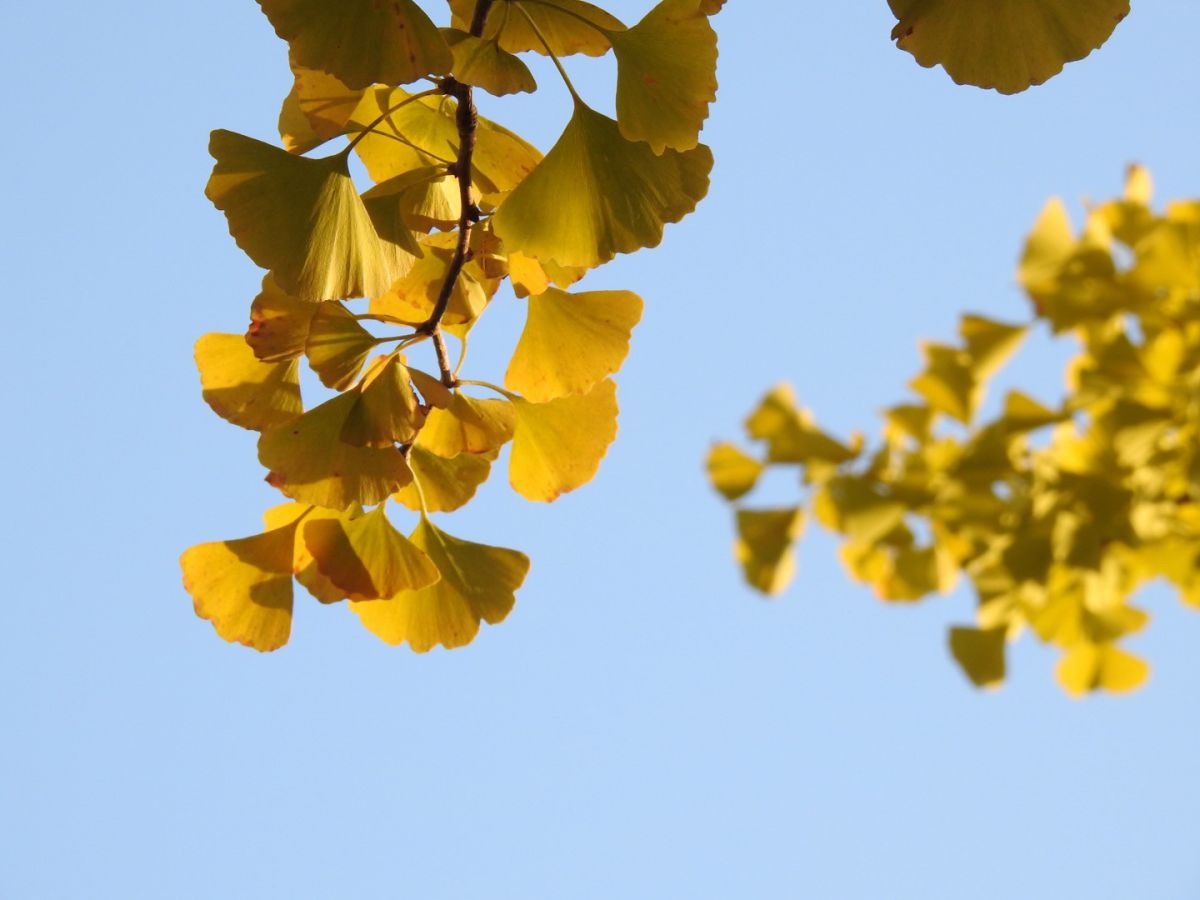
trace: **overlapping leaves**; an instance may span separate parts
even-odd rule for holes
[[[1161,214],[1150,207],[1149,173],[1134,167],[1123,198],[1091,208],[1082,231],[1075,233],[1061,201],[1049,202],[1026,242],[1018,275],[1040,322],[1079,341],[1079,353],[1068,366],[1068,394],[1057,406],[1011,390],[991,418],[981,418],[986,383],[1022,340],[1029,327],[964,315],[958,343],[925,345],[926,368],[909,384],[919,398],[886,411],[883,439],[870,454],[822,434],[788,389],[772,390],[747,421],[747,436],[762,447],[752,454],[727,443],[713,448],[708,467],[714,486],[731,502],[750,494],[768,466],[797,465],[816,520],[845,538],[840,556],[851,574],[887,601],[911,601],[952,590],[960,577],[970,579],[978,599],[976,622],[950,630],[949,650],[974,685],[995,687],[1006,677],[1006,645],[1026,631],[1062,650],[1057,679],[1070,694],[1134,689],[1146,679],[1149,667],[1120,644],[1143,627],[1149,617],[1132,603],[1137,587],[1154,578],[1167,579],[1192,606],[1200,595],[1200,408],[1193,399],[1200,380],[1200,220],[1195,203],[1172,204]],[[750,584],[769,594],[780,590],[791,576],[799,510],[740,507],[735,554]]]

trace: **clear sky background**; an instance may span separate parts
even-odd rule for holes
[[[509,491],[502,466],[470,508],[441,521],[454,534],[529,551],[534,567],[510,618],[464,650],[417,655],[381,644],[344,608],[322,608],[299,593],[292,644],[267,657],[220,641],[181,588],[177,557],[188,544],[251,533],[275,498],[254,458],[254,436],[216,419],[201,400],[190,345],[204,331],[241,331],[259,278],[203,195],[208,130],[221,126],[269,140],[288,79],[285,51],[252,1],[66,3],[3,3],[10,91],[0,260],[9,294],[3,328],[8,583],[0,639],[0,898],[833,898],[1200,898],[1197,765],[1200,619],[1162,589],[1145,595],[1154,619],[1130,645],[1153,661],[1153,681],[1136,696],[1069,701],[1051,680],[1055,653],[1027,638],[1012,652],[1010,683],[998,694],[971,690],[944,651],[946,624],[971,620],[973,600],[966,591],[914,607],[886,607],[842,575],[830,536],[809,532],[794,589],[774,603],[746,591],[732,562],[729,512],[705,485],[701,461],[711,440],[731,436],[764,389],[785,378],[833,432],[871,427],[919,365],[918,338],[949,338],[962,309],[1018,320],[1029,314],[1012,276],[1022,238],[1048,196],[1103,199],[1118,193],[1128,161],[1151,166],[1162,198],[1200,195],[1197,41],[1200,7],[1194,0],[1141,0],[1107,46],[1042,88],[1011,99],[954,84],[892,48],[886,0],[812,3],[731,0],[718,18],[721,90],[706,136],[717,158],[710,198],[658,248],[620,259],[584,284],[635,289],[648,301],[621,384],[621,433],[594,483],[550,506],[528,505]],[[484,108],[546,149],[566,122],[566,93],[544,65],[537,96]],[[472,346],[471,374],[498,381],[520,326],[520,305],[499,302]],[[1059,394],[1062,352],[1035,340],[1014,362],[1021,384],[1047,399]],[[610,105],[608,64],[572,64],[584,93],[601,109]],[[650,0],[605,4],[634,21]]]

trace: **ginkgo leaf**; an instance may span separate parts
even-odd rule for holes
[[[760,461],[751,457],[732,444],[726,443],[718,443],[712,447],[707,458],[706,467],[711,483],[727,500],[733,501],[750,492],[756,484],[765,467]]]
[[[1003,683],[1006,673],[1005,649],[1007,628],[980,629],[963,627],[952,627],[949,632],[949,646],[953,656],[969,679],[978,687],[996,687]]]
[[[296,299],[278,288],[272,275],[264,276],[261,291],[251,304],[251,322],[244,339],[257,358],[265,362],[277,362],[298,357],[304,353],[311,322],[320,305]]]
[[[357,403],[348,415],[341,434],[341,440],[354,446],[385,447],[413,441],[424,422],[425,415],[413,390],[408,369],[397,356],[391,356],[381,365],[376,366],[366,375]]]
[[[1065,63],[1082,59],[1107,40],[1117,25],[1130,11],[1129,0],[888,0],[892,10],[899,21],[891,34],[900,48],[911,53],[922,66],[931,67],[940,63],[955,81],[1012,94],[1041,83],[1059,73]]]
[[[452,50],[454,61],[452,70],[455,78],[460,82],[478,87],[496,96],[535,91],[537,86],[534,77],[524,62],[511,53],[501,48],[495,39],[485,40],[455,29],[443,29],[442,33]]]
[[[834,478],[825,483],[814,499],[814,513],[823,525],[846,535],[854,541],[863,544],[872,544],[882,539],[904,522],[905,506],[900,501],[883,493],[881,489],[864,477],[847,475]]]
[[[389,316],[414,325],[422,324],[433,314],[438,296],[446,279],[450,263],[449,254],[438,251],[428,250],[407,275],[396,282],[385,292],[371,300],[370,309],[372,314]],[[465,267],[454,282],[442,322],[446,325],[459,325],[471,322],[479,316],[486,307],[489,299],[486,289]]]
[[[782,592],[794,577],[796,564],[793,547],[803,531],[804,521],[803,509],[798,508],[759,510],[738,510],[736,514],[737,538],[735,545],[735,557],[743,569],[744,576],[750,585],[765,594],[774,596]]]
[[[500,46],[511,53],[532,51],[545,55],[548,50],[559,57],[580,53],[592,56],[601,56],[609,50],[608,32],[625,28],[620,21],[602,9],[583,0],[551,0],[547,2],[525,3],[519,9],[509,0],[499,0],[492,4],[482,35],[486,39],[498,39]],[[476,0],[450,0],[454,26],[465,31],[471,26]]]
[[[240,643],[260,651],[275,650],[287,643],[291,628],[293,600],[292,574],[296,523],[294,522],[262,534],[236,540],[199,544],[188,549],[180,559],[185,588],[192,597],[197,615],[210,621],[219,635],[227,641]]]
[[[412,543],[426,554],[441,573],[441,580],[430,587],[417,591],[404,591],[390,598],[351,605],[365,627],[388,644],[395,645],[405,642],[416,652],[425,652],[438,645],[451,649],[469,644],[478,632],[481,620],[494,625],[505,619],[515,604],[515,592],[523,583],[529,568],[528,556],[513,550],[464,541],[442,532],[423,516],[412,536]]]
[[[338,302],[321,303],[310,322],[305,348],[310,365],[325,386],[341,391],[354,384],[367,358],[377,345],[377,339],[359,324],[354,315]]]
[[[431,452],[418,443],[413,445],[409,452],[408,461],[413,474],[413,482],[392,496],[412,511],[422,511],[421,498],[425,498],[425,512],[451,512],[460,508],[473,498],[479,486],[488,478],[496,451],[484,454],[461,453],[451,458],[446,458]]]
[[[510,248],[542,260],[569,266],[593,267],[621,254],[660,244],[665,224],[681,221],[707,192],[713,154],[703,145],[681,153],[670,149],[656,156],[647,144],[626,141],[615,122],[577,101],[568,127],[538,167],[503,201],[492,220],[495,233]]]
[[[609,446],[616,437],[618,408],[615,382],[607,379],[594,387],[588,394],[567,396],[539,405],[519,398],[512,400],[517,417],[509,470],[510,484],[521,496],[534,501],[551,502],[562,494],[576,489],[593,478]]]
[[[1035,299],[1056,290],[1061,269],[1070,256],[1076,244],[1076,240],[1065,204],[1058,198],[1054,198],[1044,206],[1026,240],[1018,272],[1018,281]]]
[[[1015,430],[1028,431],[1063,421],[1067,414],[1051,410],[1022,392],[1014,390],[1006,395],[1003,419],[1007,428]]]
[[[299,157],[265,143],[226,130],[213,131],[209,149],[216,162],[205,194],[226,216],[232,237],[257,265],[272,271],[280,288],[299,299],[317,301],[358,297],[379,294],[409,269],[418,250],[411,236],[392,234],[387,241],[377,231],[351,180],[345,153],[321,159]]]
[[[258,445],[259,461],[270,470],[269,481],[292,499],[336,510],[344,510],[354,503],[369,506],[377,504],[411,480],[411,473],[399,449],[389,448],[355,447],[340,439],[346,422],[359,400],[358,392],[352,391],[334,397],[285,426],[263,433]]]
[[[775,463],[802,463],[824,462],[839,464],[850,461],[858,452],[824,433],[814,425],[810,411],[797,406],[793,389],[787,384],[779,384],[766,395],[745,423],[748,435],[753,439],[768,441],[767,461]]]
[[[345,592],[351,600],[371,600],[392,597],[404,591],[425,589],[439,580],[441,574],[427,555],[393,527],[381,505],[369,513],[357,515],[346,513],[336,519],[315,519],[302,525],[304,541],[323,575]]]
[[[284,149],[292,153],[305,153],[343,132],[362,99],[363,89],[352,89],[328,72],[299,66],[293,60],[292,67],[294,83],[281,108],[278,126]]]
[[[242,335],[213,333],[202,336],[195,345],[195,359],[200,373],[204,399],[216,413],[236,425],[253,430],[260,430],[288,423],[302,413],[298,363],[294,360],[271,363],[258,360]]]
[[[717,35],[708,21],[711,5],[704,0],[662,0],[639,22],[628,30],[608,32],[618,64],[616,110],[621,132],[628,140],[648,142],[656,154],[665,149],[689,150],[695,147],[710,104],[716,97]]]
[[[1144,661],[1112,644],[1093,644],[1083,643],[1071,648],[1056,667],[1056,676],[1059,682],[1068,693],[1078,697],[1095,690],[1105,690],[1116,693],[1125,693],[1140,687],[1148,677],[1149,667]]]
[[[365,88],[376,83],[392,85],[406,84],[424,75],[448,73],[453,59],[438,29],[414,0],[340,0],[336,4],[323,0],[257,0],[279,37],[288,42],[292,58],[300,65],[330,73],[352,88]]]
[[[976,378],[982,380],[990,378],[1011,356],[1018,348],[1029,330],[1026,326],[1008,324],[977,315],[968,315],[961,316],[959,330],[964,341],[966,353],[970,360],[969,365]]]
[[[447,407],[431,409],[416,443],[440,457],[453,458],[462,453],[485,454],[498,450],[514,436],[515,414],[513,404],[506,400],[475,399],[455,391]]]
[[[505,376],[505,385],[534,403],[543,403],[563,396],[586,393],[598,382],[619,370],[628,352],[632,330],[641,319],[643,302],[637,295],[627,291],[603,291],[572,294],[550,288],[529,298],[526,323]]]
[[[446,175],[444,168],[424,167],[393,178],[374,187],[362,195],[367,204],[394,197],[395,213],[407,228],[427,233],[436,229],[446,230],[457,227],[461,214],[461,198],[459,182],[452,176]]]
[[[315,599],[324,604],[336,603],[347,599],[347,594],[322,575],[304,542],[302,528],[296,527],[295,534],[293,569],[295,578]],[[263,513],[265,528],[270,530],[301,521],[307,522],[319,519],[338,519],[339,512],[301,503],[287,502],[271,508]]]
[[[926,369],[909,382],[909,387],[923,397],[932,408],[967,424],[972,420],[983,396],[982,386],[973,373],[968,355],[956,348],[934,342],[925,342],[922,348],[926,361]]]

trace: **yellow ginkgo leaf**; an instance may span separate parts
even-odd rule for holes
[[[533,75],[522,60],[500,47],[497,41],[478,38],[456,29],[443,29],[442,33],[450,46],[454,57],[452,74],[460,82],[478,87],[496,96],[535,91],[537,86]]]
[[[260,294],[256,296],[251,306],[251,322],[244,339],[257,358],[265,362],[277,362],[297,357],[303,354],[308,337],[312,318],[321,305],[294,298],[279,289],[272,276],[268,274],[264,277]]]
[[[964,627],[952,627],[949,632],[949,646],[953,656],[972,683],[978,687],[996,687],[1003,683],[1006,673],[1005,649],[1007,628],[980,629]]]
[[[793,463],[810,464],[816,462],[840,464],[855,458],[857,451],[829,436],[816,427],[809,411],[797,405],[793,389],[785,382],[774,387],[762,400],[757,408],[747,419],[745,425],[749,437],[768,442],[767,461],[777,463]]]
[[[397,645],[406,641],[415,652],[425,652],[438,645],[451,649],[469,644],[478,632],[481,620],[494,625],[505,619],[515,604],[515,591],[522,585],[529,568],[529,558],[517,551],[460,540],[438,529],[423,516],[412,536],[412,543],[426,554],[441,573],[441,580],[423,590],[405,591],[386,599],[350,604],[364,626],[388,644]]]
[[[408,369],[397,356],[391,356],[367,373],[357,403],[348,415],[341,434],[341,440],[355,446],[378,447],[390,447],[398,443],[408,443],[414,440],[426,417],[413,390]]]
[[[462,453],[485,454],[498,450],[514,436],[515,414],[513,404],[506,400],[477,399],[455,392],[448,405],[430,410],[417,440],[418,444],[436,455],[449,459]]]
[[[972,420],[984,395],[982,386],[972,371],[970,358],[965,352],[953,347],[933,342],[924,342],[922,349],[926,359],[926,369],[909,382],[909,387],[923,397],[933,409],[950,416],[966,424]]]
[[[813,512],[823,525],[847,536],[857,543],[868,545],[878,542],[903,523],[906,508],[902,502],[887,495],[866,477],[847,475],[833,478],[826,482],[814,497]]]
[[[342,511],[355,502],[367,506],[377,504],[411,480],[411,474],[399,449],[389,448],[358,447],[345,443],[341,438],[346,422],[359,400],[358,392],[352,391],[334,397],[285,426],[263,433],[258,445],[259,461],[271,471],[268,481],[294,500]]]
[[[562,136],[537,168],[503,201],[492,220],[496,235],[512,250],[566,266],[593,267],[621,254],[660,244],[665,223],[677,222],[693,210],[708,189],[708,175],[713,163],[711,151],[702,145],[681,153],[670,149],[656,156],[647,144],[627,141],[615,122],[577,101],[574,114]]]
[[[706,467],[711,483],[727,500],[733,501],[743,496],[753,489],[764,469],[763,463],[751,457],[730,443],[718,443],[713,446],[707,458]]]
[[[543,266],[535,259],[517,251],[514,251],[507,256],[508,275],[514,291],[521,298],[542,293],[550,286],[551,280]]]
[[[414,325],[424,323],[433,312],[440,291],[445,281],[450,262],[450,253],[439,250],[427,249],[423,256],[404,277],[395,282],[388,290],[370,301],[371,314],[389,316]],[[486,308],[489,298],[487,288],[469,271],[469,267],[463,269],[453,285],[443,321],[444,325],[461,325],[474,321]]]
[[[892,10],[899,21],[891,34],[900,48],[911,53],[922,66],[931,67],[940,63],[955,81],[1012,94],[1042,83],[1060,72],[1065,63],[1081,59],[1106,41],[1117,25],[1130,12],[1129,0],[888,0]]]
[[[1140,687],[1148,677],[1149,667],[1146,662],[1110,643],[1099,644],[1081,643],[1071,648],[1058,664],[1055,673],[1059,682],[1068,693],[1077,697],[1096,690],[1104,690],[1116,693],[1125,693]]]
[[[804,521],[803,509],[798,508],[738,511],[736,512],[737,538],[735,545],[735,557],[743,569],[744,576],[750,585],[765,594],[774,596],[782,592],[794,577],[796,564],[793,547],[803,531]]]
[[[331,604],[347,599],[347,594],[322,575],[304,541],[302,528],[296,527],[295,532],[293,570],[296,581],[306,588],[313,597],[323,604]],[[339,513],[335,511],[294,502],[287,502],[271,508],[263,513],[265,528],[270,530],[302,520],[306,522],[318,519],[338,519]]]
[[[294,83],[282,106],[279,118],[279,131],[284,149],[292,153],[304,153],[342,133],[362,98],[364,90],[350,88],[334,76],[324,71],[298,66],[293,60],[292,67]]]
[[[496,451],[484,454],[462,453],[451,458],[445,458],[429,451],[418,443],[412,446],[409,452],[408,462],[413,474],[413,482],[392,497],[412,511],[422,511],[421,498],[425,498],[425,512],[449,512],[459,509],[473,498],[479,486],[487,480]]]
[[[275,650],[287,643],[291,628],[293,601],[292,575],[296,523],[292,523],[259,535],[235,540],[196,545],[187,550],[180,559],[185,588],[192,597],[197,615],[210,621],[219,635],[227,641],[240,643],[260,651]]]
[[[620,21],[600,8],[583,0],[553,0],[521,4],[519,9],[509,0],[497,0],[491,7],[483,32],[484,39],[498,39],[500,47],[512,53],[532,51],[545,55],[548,49],[558,57],[581,53],[592,56],[601,56],[609,50],[608,32],[625,28]],[[454,26],[465,31],[471,26],[476,0],[450,0]]]
[[[304,542],[322,574],[354,600],[372,600],[391,597],[403,591],[424,589],[440,580],[440,574],[430,559],[407,538],[394,528],[381,505],[369,513],[356,515],[345,513],[337,519],[326,518],[307,521],[302,525]]]
[[[330,73],[352,88],[365,88],[373,84],[401,85],[411,82],[424,75],[448,73],[452,61],[450,52],[437,28],[414,0],[339,0],[335,4],[324,0],[257,0],[279,37],[288,42],[292,58],[300,65]]]
[[[588,394],[563,397],[546,403],[536,404],[519,398],[513,400],[516,422],[509,472],[511,486],[522,496],[533,501],[550,502],[590,481],[596,473],[608,447],[616,437],[618,408],[615,382],[606,379],[594,387]]]
[[[310,322],[305,348],[309,363],[324,385],[340,392],[354,384],[367,358],[377,345],[377,341],[344,306],[334,301],[321,304]]]
[[[717,36],[709,22],[707,0],[663,0],[638,23],[627,30],[608,33],[618,64],[616,112],[622,134],[630,140],[648,142],[656,154],[665,149],[689,150],[695,147],[710,104],[716,97]]]
[[[1036,300],[1056,291],[1062,268],[1070,257],[1077,243],[1066,206],[1060,198],[1054,198],[1047,203],[1039,215],[1032,230],[1027,237],[1017,275],[1019,282]]]
[[[296,360],[269,363],[258,360],[242,335],[213,333],[202,336],[195,345],[195,359],[200,373],[204,399],[216,413],[231,422],[247,429],[260,430],[288,423],[302,413],[298,365]]]
[[[435,229],[448,230],[457,226],[461,212],[460,186],[456,178],[445,174],[445,167],[424,167],[401,175],[377,185],[362,195],[370,209],[371,204],[393,198],[396,215],[406,228],[427,233]]]
[[[643,302],[637,295],[627,291],[602,291],[571,294],[551,288],[528,299],[527,321],[505,376],[505,385],[534,403],[543,403],[566,395],[587,393],[598,382],[619,370],[628,352],[632,330],[641,319]]]
[[[257,265],[272,271],[280,288],[299,299],[317,301],[369,296],[382,292],[409,269],[419,250],[410,235],[391,233],[386,240],[379,234],[351,180],[345,153],[322,159],[301,158],[274,146],[231,132],[220,130],[211,133],[210,152],[216,161],[205,195],[226,215],[232,237]]]
[[[963,339],[971,370],[978,380],[985,380],[991,377],[1011,356],[1018,349],[1028,330],[1027,326],[1009,324],[977,315],[967,314],[960,318],[959,332]]]

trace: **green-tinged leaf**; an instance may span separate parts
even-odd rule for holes
[[[978,687],[997,687],[1003,683],[1006,673],[1005,649],[1007,628],[980,629],[964,627],[952,627],[949,632],[949,646],[953,656],[972,683]]]
[[[540,165],[506,198],[492,219],[495,232],[509,249],[566,266],[593,267],[620,254],[660,244],[665,224],[682,220],[706,193],[713,155],[703,144],[686,152],[668,151],[656,156],[647,144],[629,142],[622,136],[616,122],[578,102],[566,130]]]
[[[593,478],[609,446],[616,437],[618,408],[615,382],[607,380],[598,384],[588,394],[567,396],[545,403],[535,404],[519,398],[512,401],[517,417],[509,470],[510,484],[521,496],[534,501],[551,502],[562,494],[576,489]]]
[[[187,550],[180,559],[185,588],[192,597],[197,615],[210,621],[219,635],[227,641],[240,643],[260,651],[275,650],[287,643],[291,627],[293,599],[292,576],[296,526],[294,522],[262,534],[236,540],[200,544]]]
[[[257,0],[279,37],[289,43],[292,58],[300,65],[330,73],[352,88],[365,88],[373,84],[402,85],[428,74],[440,75],[449,72],[452,60],[450,52],[437,28],[414,0],[339,0],[335,4],[322,0]]]
[[[606,291],[569,294],[550,287],[529,299],[526,324],[507,371],[505,385],[534,403],[543,403],[563,396],[586,393],[600,381],[619,370],[628,352],[632,330],[641,318],[643,303],[637,295],[627,291]]]
[[[668,148],[683,151],[695,148],[710,104],[716,97],[717,36],[709,22],[709,4],[704,0],[662,0],[637,24],[627,30],[608,33],[618,64],[616,111],[621,133],[630,140],[648,142],[656,154]]]
[[[279,289],[272,275],[264,276],[261,293],[255,297],[251,307],[251,322],[244,339],[256,357],[264,362],[278,362],[297,357],[303,354],[309,334],[311,322],[320,305],[296,299]]]
[[[1105,42],[1130,9],[1129,0],[888,0],[898,22],[891,35],[901,49],[910,52],[923,67],[940,64],[955,81],[1012,94],[1043,82],[1060,72],[1065,63],[1081,59]]]
[[[345,390],[355,383],[366,360],[377,345],[376,339],[358,323],[353,314],[339,303],[328,302],[320,304],[310,322],[305,348],[311,368],[315,371],[324,385],[335,390]]]
[[[592,56],[601,56],[609,50],[608,32],[625,28],[620,21],[600,8],[582,0],[552,0],[548,2],[524,3],[519,10],[510,0],[498,0],[491,7],[483,33],[484,39],[498,39],[500,46],[511,53],[532,51],[545,55],[548,49],[558,57],[581,53]],[[472,22],[475,0],[450,0],[454,26],[466,32]]]
[[[380,237],[351,180],[345,154],[319,159],[299,157],[265,143],[228,131],[213,131],[209,149],[216,162],[205,194],[227,217],[231,235],[256,264],[271,271],[280,288],[298,299],[318,301],[380,294],[411,267],[417,248],[409,235],[407,245]]]
[[[411,474],[400,450],[391,448],[355,447],[340,439],[347,421],[360,399],[356,390],[334,397],[285,426],[263,433],[258,446],[259,461],[271,471],[268,481],[292,499],[336,510],[343,510],[356,503],[366,506],[376,505],[411,480]]]
[[[213,333],[202,336],[195,345],[195,359],[200,373],[204,399],[216,413],[236,425],[253,430],[260,430],[284,424],[299,416],[302,411],[298,365],[295,360],[271,363],[258,360],[242,335]]]
[[[481,39],[455,29],[443,29],[442,33],[453,52],[453,75],[460,82],[478,87],[496,96],[535,91],[537,86],[534,77],[524,62],[514,55],[500,47],[497,41]]]
[[[436,455],[450,459],[462,453],[487,454],[498,450],[513,437],[516,420],[513,404],[506,400],[477,399],[455,392],[447,406],[430,410],[425,425],[418,436],[418,444]]]
[[[376,447],[392,447],[395,443],[412,443],[425,420],[425,414],[412,387],[409,370],[397,356],[390,356],[381,364],[375,364],[365,377],[358,401],[347,417],[341,436],[342,441],[355,446]]]
[[[778,595],[788,586],[795,574],[796,562],[793,548],[803,529],[804,521],[803,510],[798,508],[761,510],[738,510],[736,514],[737,538],[735,545],[735,558],[742,567],[745,578],[752,587],[767,595]]]
[[[748,493],[753,489],[764,469],[763,463],[751,457],[732,444],[718,443],[712,447],[707,458],[706,467],[711,483],[727,500],[734,501]]]
[[[423,494],[427,512],[452,512],[462,507],[473,498],[478,488],[489,476],[495,452],[484,454],[461,453],[453,458],[446,458],[430,452],[419,444],[414,444],[409,451],[408,461],[414,477],[413,482],[396,493],[393,498],[411,510],[422,511],[421,498]]]
[[[478,632],[481,620],[494,625],[505,619],[515,604],[515,592],[522,584],[529,568],[529,558],[517,551],[460,540],[438,529],[423,516],[412,537],[412,543],[426,554],[440,572],[442,578],[430,587],[416,591],[404,591],[390,598],[351,605],[365,627],[386,642],[395,646],[406,641],[415,652],[425,652],[438,645],[451,649],[469,644]]]
[[[415,591],[431,586],[439,580],[440,574],[430,559],[407,538],[394,528],[381,505],[369,513],[355,515],[349,512],[336,519],[317,519],[305,522],[302,527],[305,544],[323,575],[354,601],[390,598],[404,591]]]

